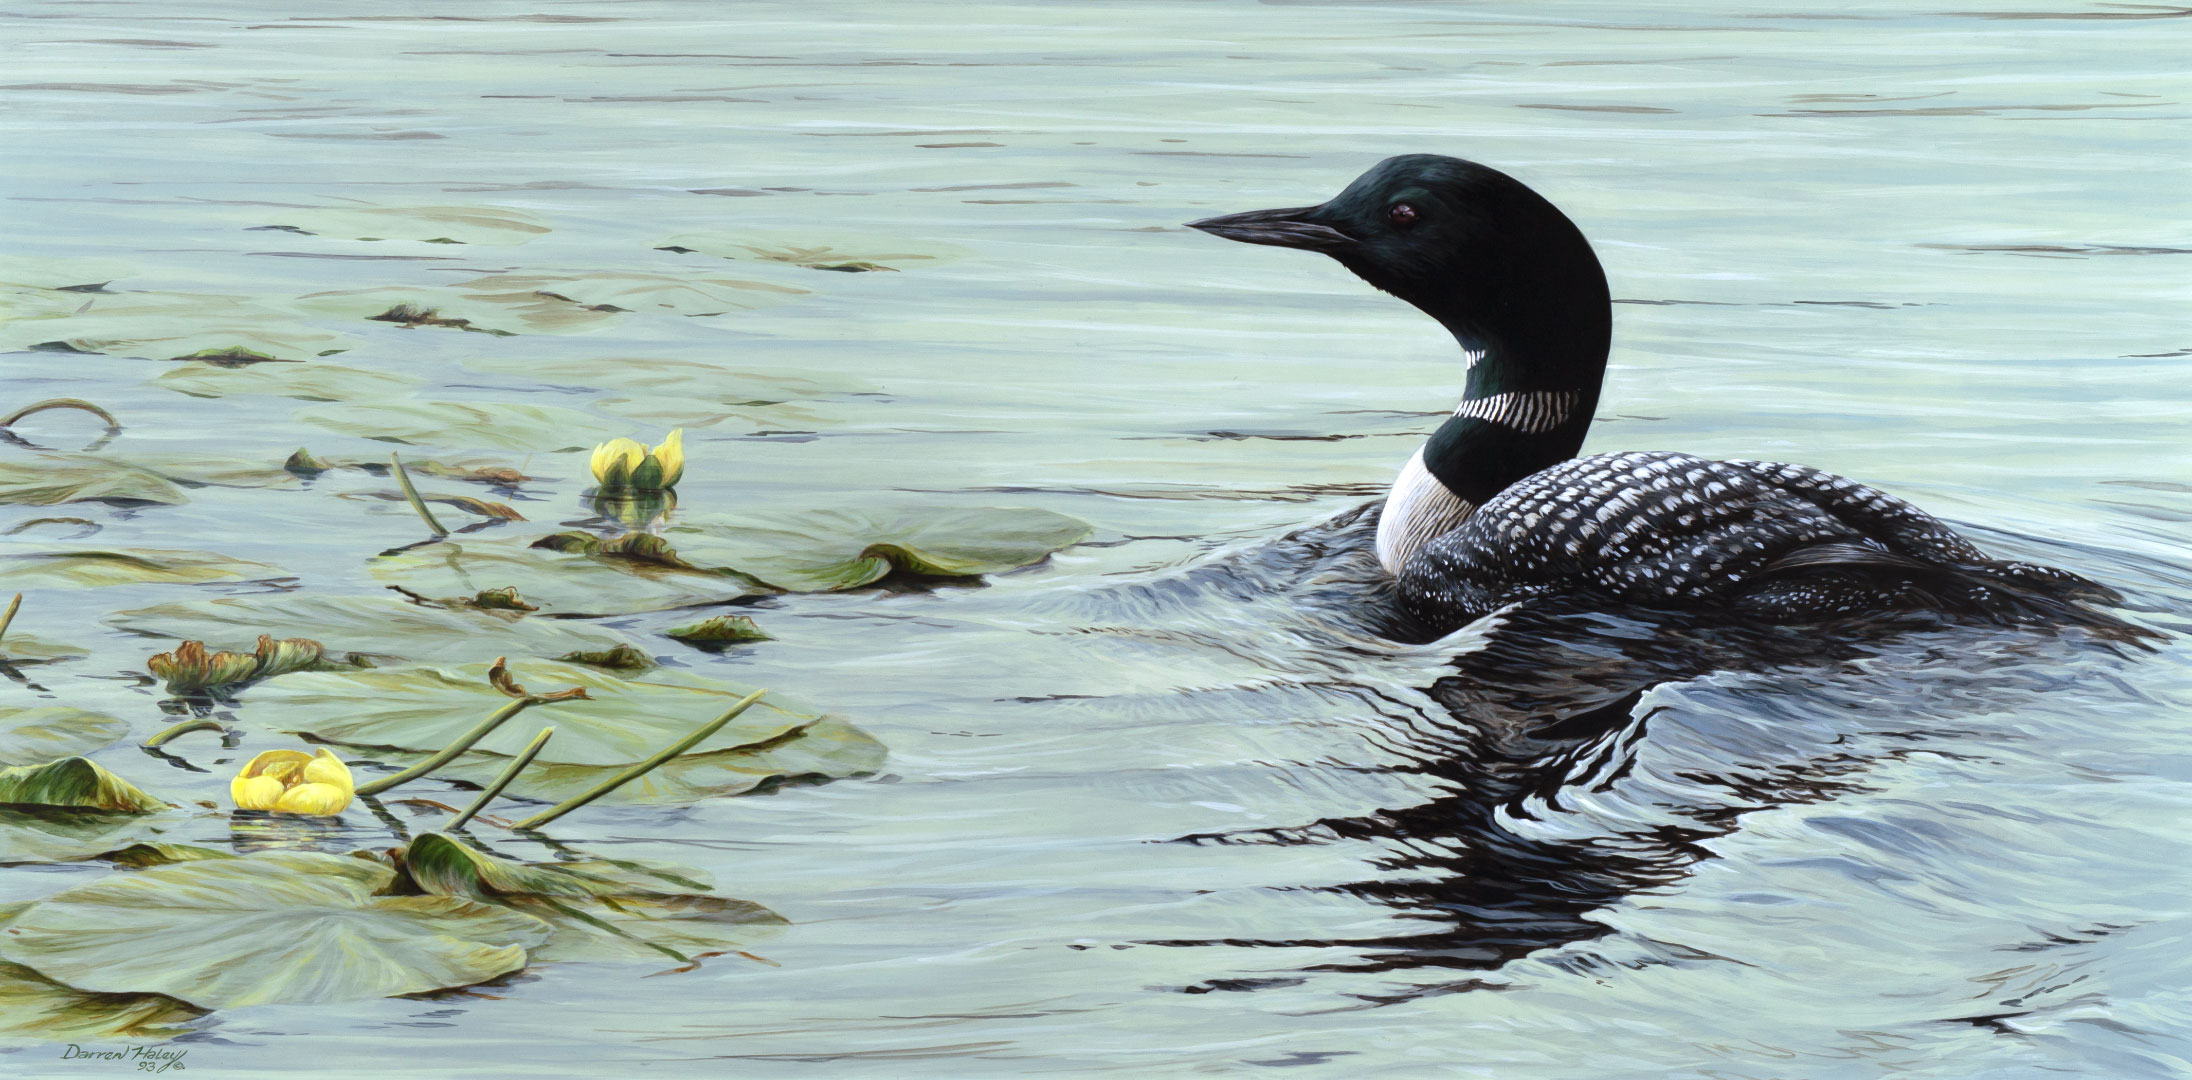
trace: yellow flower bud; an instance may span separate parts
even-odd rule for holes
[[[591,468],[596,481],[604,487],[616,488],[628,485],[632,473],[646,457],[646,447],[628,438],[619,437],[596,447],[592,455]]]
[[[232,781],[231,794],[238,809],[264,811],[273,810],[286,789],[279,780],[265,776],[249,777],[239,776]]]
[[[232,782],[231,796],[239,809],[319,816],[334,816],[347,807],[354,797],[354,782],[348,769],[331,751],[323,747],[310,754],[300,750],[268,750],[254,757]]]
[[[661,445],[652,451],[652,455],[659,460],[662,477],[659,483],[660,488],[667,490],[675,487],[682,476],[684,465],[684,454],[682,448],[682,429],[673,429]]]

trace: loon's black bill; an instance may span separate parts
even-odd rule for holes
[[[1302,219],[1319,208],[1315,207],[1290,208],[1247,212],[1188,222],[1187,226],[1225,238],[1248,243],[1330,252],[1354,245],[1355,239],[1331,227]]]

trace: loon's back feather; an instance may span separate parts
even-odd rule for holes
[[[1675,452],[1621,452],[1571,459],[1531,475],[1501,491],[1459,526],[1424,546],[1401,570],[1398,595],[1405,610],[1431,628],[1458,626],[1515,600],[1584,589],[1630,605],[1676,608],[1714,606],[1780,620],[1799,620],[1909,608],[1961,611],[2016,621],[2065,618],[2068,599],[2113,598],[2107,589],[2062,571],[1991,559],[1935,518],[1891,495],[1810,467],[1751,461],[1717,461]]]

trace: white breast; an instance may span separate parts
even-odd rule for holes
[[[1445,487],[1425,466],[1420,448],[1408,461],[1393,485],[1385,502],[1376,536],[1375,548],[1380,563],[1388,572],[1396,575],[1412,555],[1429,541],[1461,524],[1474,507]]]

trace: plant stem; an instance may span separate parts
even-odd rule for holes
[[[356,788],[355,794],[359,796],[375,795],[424,776],[446,764],[493,731],[503,723],[537,702],[532,697],[513,701],[459,737],[448,746],[425,761],[401,772]]]
[[[391,462],[394,474],[404,495],[414,510],[436,536],[446,537],[450,532],[436,520],[417,492],[400,460],[400,455],[391,453]]]
[[[0,615],[0,639],[4,639],[5,634],[19,610],[22,602],[22,592],[17,592],[6,608],[5,613]]]
[[[88,412],[105,421],[110,431],[121,429],[119,422],[111,413],[94,404],[77,398],[58,398],[41,401],[24,407],[0,419],[0,428],[6,428],[35,413],[56,409],[73,409]]]
[[[225,725],[209,719],[199,718],[180,722],[146,739],[141,745],[147,748],[156,748],[184,734],[205,730],[226,731]]]
[[[441,831],[452,832],[462,827],[504,790],[534,758],[551,738],[555,729],[551,726],[542,729],[535,738],[478,797],[474,802],[447,823]]]
[[[767,690],[755,691],[732,706],[727,712],[671,746],[621,772],[586,792],[550,809],[512,825],[513,830],[536,829],[609,793],[679,755],[718,731],[762,698]]]

